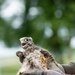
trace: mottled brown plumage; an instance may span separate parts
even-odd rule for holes
[[[39,47],[35,45],[32,38],[30,37],[24,37],[20,39],[21,44],[23,49],[24,49],[23,52],[18,51],[16,54],[19,58],[20,56],[20,60],[22,63],[23,64],[21,69],[19,71],[17,75],[20,75],[24,72],[30,70],[54,70],[59,72],[63,75],[65,75],[64,72],[64,70],[62,66],[56,62],[50,53],[45,49]]]

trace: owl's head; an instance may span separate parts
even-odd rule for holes
[[[30,37],[23,37],[19,39],[21,40],[20,41],[23,49],[24,48],[25,49],[31,46],[33,46],[34,42],[33,44],[33,39]]]

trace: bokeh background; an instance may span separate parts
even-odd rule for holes
[[[36,45],[37,45],[46,49],[50,51],[50,52],[54,57],[60,64],[65,64],[70,62],[75,61],[75,0],[0,0],[0,75],[16,75],[17,72],[21,66],[21,63],[19,61],[17,56],[16,55],[16,51],[23,50],[21,47],[19,39],[22,37],[27,36],[32,37]]]

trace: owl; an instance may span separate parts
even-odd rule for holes
[[[50,52],[47,52],[49,51],[45,49],[35,45],[32,38],[30,37],[24,37],[20,38],[21,45],[23,49],[23,52],[19,51],[15,54],[19,57],[22,64],[22,66],[18,72],[17,75],[22,75],[25,71],[32,70],[54,70],[61,73],[63,75],[67,75],[63,73],[65,73],[65,72],[62,66],[56,62],[52,55],[51,56]]]

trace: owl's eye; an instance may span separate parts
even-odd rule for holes
[[[28,39],[25,40],[28,41]]]
[[[24,39],[25,42],[29,41],[29,39],[25,38],[27,39]]]
[[[31,39],[28,40],[31,41]]]

